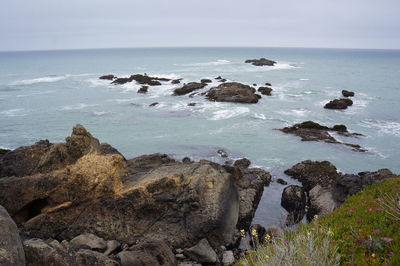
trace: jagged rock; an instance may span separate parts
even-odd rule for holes
[[[192,82],[185,84],[180,88],[176,88],[173,95],[177,96],[184,95],[203,88],[208,85],[205,83]]]
[[[90,234],[83,234],[78,236],[74,238],[70,241],[70,246],[75,249],[91,249],[96,251],[103,252],[107,249],[107,242],[103,239],[93,234],[88,233]]]
[[[228,153],[225,151],[221,149],[219,149],[218,151],[217,149],[217,154],[223,158],[227,158],[228,157]]]
[[[265,83],[265,85],[271,87],[272,86],[271,83],[267,83],[269,82]]]
[[[26,259],[26,266],[49,265],[56,265],[65,266],[74,265],[76,262],[74,256],[63,249],[58,249],[51,246],[42,240],[40,239],[29,239],[24,241],[23,246],[25,251]]]
[[[120,264],[116,261],[107,257],[107,256],[101,253],[90,250],[84,249],[76,252],[74,255],[75,256],[77,265],[82,266],[119,266]]]
[[[249,59],[244,62],[247,63],[251,63],[252,65],[259,66],[273,66],[277,63],[276,62],[265,58],[261,58],[259,59]]]
[[[124,156],[116,149],[109,144],[107,143],[102,143],[101,142],[99,151],[104,154],[116,154],[121,156],[122,157]]]
[[[347,107],[352,105],[353,103],[354,102],[350,99],[346,98],[342,98],[340,99],[335,99],[327,103],[324,107],[324,108],[329,109],[347,109]]]
[[[235,262],[235,258],[233,252],[233,251],[228,250],[230,251],[225,251],[223,252],[222,261],[223,265],[231,265]]]
[[[223,83],[216,87],[211,88],[206,94],[206,98],[212,101],[225,102],[230,102],[251,103],[257,103],[260,97],[259,95],[255,94],[256,90],[252,87],[236,82],[229,82],[227,83]]]
[[[356,94],[354,92],[345,90],[342,90],[342,95],[345,97],[352,97]]]
[[[111,83],[111,84],[120,85],[130,82],[131,82],[133,81],[129,78],[117,78],[112,82]]]
[[[222,78],[223,77],[219,76],[215,78],[217,80],[221,80]]]
[[[290,127],[286,127],[279,130],[288,134],[292,134],[301,137],[301,141],[322,141],[328,143],[336,144],[340,144],[351,147],[353,151],[361,152],[365,152],[366,150],[362,148],[358,145],[349,143],[341,142],[335,139],[329,132],[334,132],[343,136],[349,137],[352,136],[361,136],[361,134],[348,132],[346,125],[335,125],[331,128],[324,126],[312,121],[306,121],[301,123],[296,124]]]
[[[171,81],[171,84],[179,84],[181,79],[175,79]]]
[[[104,75],[98,78],[101,79],[108,80],[112,80],[116,78],[114,75],[110,74],[108,75]]]
[[[159,104],[158,102],[153,102],[155,103],[151,103],[149,106],[149,107],[153,107]]]
[[[0,205],[0,265],[7,266],[25,266],[25,256],[20,237],[18,229],[15,223],[10,216],[7,211],[4,207]]]
[[[290,185],[283,190],[282,195],[281,202],[281,206],[287,210],[289,214],[286,223],[288,225],[296,224],[302,220],[304,216],[306,207],[306,195],[304,190],[302,187],[294,185]]]
[[[150,87],[147,86],[141,86],[141,88],[136,92],[139,93],[147,93],[148,92],[148,88]]]
[[[278,178],[277,180],[277,184],[278,183],[282,185],[287,185],[288,183],[284,180],[282,178]]]
[[[210,245],[208,241],[204,238],[199,241],[196,245],[190,248],[184,250],[184,254],[188,257],[198,262],[203,263],[213,263],[217,262],[218,258],[217,255],[213,249]]]
[[[196,103],[188,103],[188,106],[196,106]]]
[[[131,75],[129,79],[132,81],[135,80],[137,83],[142,84],[146,84],[152,86],[157,86],[162,84],[158,81],[169,81],[169,79],[160,78],[156,77],[151,77],[146,75],[136,74],[135,75]]]
[[[118,241],[114,240],[111,240],[107,241],[107,248],[105,252],[104,251],[104,255],[108,256],[109,255],[111,254],[119,248],[120,248],[121,244]]]
[[[271,96],[272,88],[268,87],[259,87],[258,90],[258,92],[262,93],[260,94]]]
[[[0,156],[1,156],[5,154],[10,151],[12,151],[8,149],[4,149],[0,148]]]
[[[390,170],[386,169],[381,169],[375,172],[361,172],[356,175],[352,174],[346,174],[338,178],[334,184],[332,189],[333,197],[335,200],[341,203],[344,202],[347,197],[356,193],[360,192],[364,186],[373,184],[377,182],[381,181],[387,178],[391,178],[396,176]]]
[[[304,188],[306,192],[310,191],[314,186],[319,185],[323,187],[330,187],[342,174],[338,173],[336,167],[327,161],[313,161],[307,160],[302,162],[295,165],[289,169],[285,170],[284,173],[298,180],[302,183]]]
[[[219,82],[223,83],[227,81],[227,79],[223,79],[225,78],[221,79],[220,78]]]
[[[183,163],[190,163],[193,161],[188,157],[184,157],[182,160]]]
[[[236,160],[233,165],[235,167],[242,168],[244,169],[249,167],[251,163],[251,161],[246,158],[241,158],[243,159]]]
[[[199,82],[204,83],[212,83],[212,80],[210,79],[201,79],[201,81]]]

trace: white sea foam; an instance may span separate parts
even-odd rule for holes
[[[230,62],[232,61],[221,59],[220,60],[208,62],[191,63],[185,64],[173,64],[176,66],[211,66],[224,65],[232,63]]]
[[[103,116],[108,114],[108,112],[104,111],[100,111],[96,112],[97,111],[93,112],[93,115],[96,116]]]
[[[10,85],[29,85],[39,83],[48,83],[55,82],[59,81],[64,80],[71,76],[71,75],[66,74],[68,75],[58,76],[49,76],[31,79],[23,80],[16,81],[11,83]]]
[[[48,91],[44,91],[34,92],[26,94],[21,94],[15,96],[19,98],[34,96],[37,95],[41,95],[50,94],[56,92],[53,90],[46,90]]]
[[[262,120],[266,120],[266,116],[264,114],[260,113],[254,113],[253,116],[254,118]]]
[[[122,103],[130,102],[135,100],[138,98],[126,98],[122,99],[111,99],[107,101],[109,101],[119,103],[119,104]]]
[[[302,78],[298,80],[302,81],[309,81],[309,79],[307,78]]]
[[[98,106],[98,104],[90,104],[78,103],[80,104],[66,106],[62,107],[62,110],[79,110],[89,107]]]
[[[399,137],[400,137],[400,122],[393,121],[379,120],[368,119],[361,121],[361,126],[365,126],[363,127],[378,129],[378,131],[384,134],[393,135]]]
[[[277,111],[278,114],[286,115],[290,116],[301,117],[307,116],[310,112],[311,111],[301,108],[297,108],[299,109],[293,109],[289,111]]]
[[[17,109],[10,109],[2,111],[0,113],[2,115],[10,117],[24,116],[28,115],[24,112],[26,110],[19,108],[15,108]]]
[[[213,116],[208,120],[219,120],[228,119],[234,117],[236,117],[249,112],[250,110],[249,108],[245,107],[236,107],[234,108],[220,110],[213,112]]]

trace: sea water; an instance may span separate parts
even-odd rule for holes
[[[0,147],[12,149],[33,143],[41,139],[48,139],[52,142],[61,142],[69,135],[73,126],[78,123],[84,125],[94,136],[118,149],[126,158],[158,152],[166,153],[177,159],[188,156],[195,160],[206,159],[222,163],[223,159],[216,153],[220,149],[225,150],[231,159],[246,157],[251,160],[253,166],[261,167],[271,172],[275,178],[284,178],[290,185],[298,182],[282,174],[284,170],[303,160],[329,160],[342,172],[350,173],[387,168],[395,172],[400,173],[400,50],[366,50],[275,48],[165,48],[139,49],[91,50],[16,52],[0,52]],[[272,96],[265,96],[256,104],[225,103],[208,101],[202,96],[172,96],[173,90],[182,85],[165,82],[160,86],[151,86],[147,94],[136,93],[140,86],[134,82],[121,85],[111,85],[110,81],[97,79],[100,75],[111,74],[122,77],[137,73],[170,78],[183,78],[182,83],[208,78],[214,80],[203,91],[219,84],[214,78],[218,76],[258,87],[268,82],[272,84]],[[337,137],[340,140],[357,144],[369,151],[364,153],[354,152],[347,146],[315,142],[302,142],[298,136],[284,134],[277,129],[308,120],[312,120],[327,126],[344,123],[351,132],[362,133],[362,137]],[[285,213],[280,206],[280,196],[284,186],[273,182],[265,191],[256,215],[255,222],[267,225],[279,223]],[[330,100],[341,97],[341,89],[355,91],[354,104],[346,110],[327,110],[322,107]],[[258,67],[244,63],[245,59],[265,57],[277,61],[275,66]],[[148,105],[155,102],[160,103],[152,108]]]

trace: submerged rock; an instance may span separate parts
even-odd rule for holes
[[[259,58],[261,59],[249,59],[244,62],[247,63],[251,63],[252,65],[259,66],[273,66],[277,63],[275,61],[264,58]]]
[[[25,255],[17,226],[10,216],[7,211],[4,207],[0,205],[0,265],[9,266],[25,266]]]
[[[352,97],[356,94],[354,92],[345,90],[342,90],[342,95],[345,97]]]
[[[141,88],[136,92],[139,93],[147,93],[148,92],[148,88],[150,87],[147,86],[141,86]]]
[[[204,83],[212,83],[212,80],[210,79],[201,79],[201,81],[199,82]]]
[[[182,85],[184,86],[183,87],[175,89],[173,95],[177,96],[184,95],[203,88],[208,85],[205,83],[191,82],[187,84]]]
[[[108,80],[112,80],[116,78],[114,75],[110,74],[108,75],[104,75],[100,77],[99,78],[99,79]]]
[[[171,84],[179,84],[181,80],[182,79],[175,79],[171,81]]]
[[[260,94],[271,96],[272,88],[268,87],[259,87],[258,90],[258,92],[262,93]]]
[[[259,95],[255,94],[256,90],[252,87],[236,82],[229,82],[227,83],[223,83],[216,87],[211,88],[206,94],[206,98],[212,101],[225,102],[230,102],[251,103],[257,103],[260,97]]]
[[[149,104],[149,107],[153,107],[158,105],[159,103],[158,102],[154,102],[154,103]]]
[[[346,125],[335,125],[331,128],[319,124],[312,121],[306,121],[301,123],[293,125],[279,130],[285,133],[292,134],[301,137],[301,141],[322,141],[327,143],[340,144],[351,147],[353,151],[363,152],[367,151],[358,145],[349,143],[341,142],[335,139],[329,132],[335,132],[340,135],[348,137],[353,136],[361,136],[361,134],[348,132]]]
[[[343,98],[339,99],[335,99],[331,101],[326,104],[325,104],[324,108],[327,109],[347,109],[347,107],[352,105],[353,103],[354,102],[350,99],[346,98]]]

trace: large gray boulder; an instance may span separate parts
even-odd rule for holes
[[[252,87],[236,82],[226,82],[228,83],[223,83],[216,87],[211,88],[206,94],[206,98],[212,101],[223,102],[229,102],[250,103],[257,103],[261,97],[261,96],[255,93],[257,91]]]
[[[303,187],[298,186],[294,185],[290,185],[283,190],[281,200],[281,206],[287,210],[289,214],[286,223],[288,225],[296,224],[302,220],[304,216],[306,208],[306,195]]]
[[[15,223],[10,216],[4,207],[0,205],[0,265],[5,266],[25,266],[25,256],[20,237],[18,229]]]

